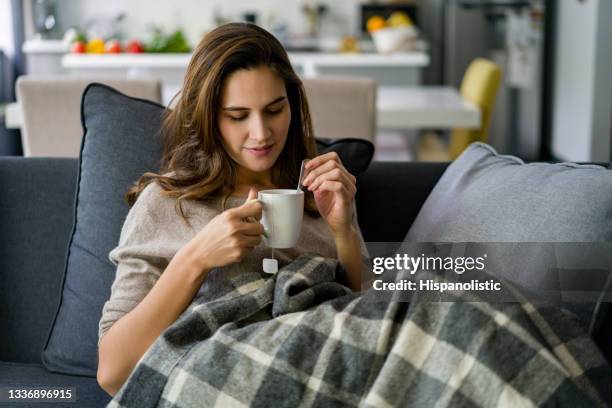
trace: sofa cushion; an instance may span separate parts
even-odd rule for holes
[[[576,313],[594,335],[609,309],[600,303],[612,269],[612,171],[600,166],[569,163],[525,163],[516,157],[497,154],[493,148],[483,143],[474,143],[449,166],[428,197],[407,234],[405,241],[420,242],[473,243],[472,247],[487,251],[487,270],[511,279],[527,288],[540,292],[547,291],[546,299],[555,301]],[[448,251],[470,251],[469,246],[447,245]],[[571,293],[579,286],[593,291],[590,295]],[[577,301],[576,295],[584,296]]]
[[[0,157],[0,343],[0,361],[10,361],[32,363],[40,363],[42,349],[46,341],[49,325],[54,316],[65,260],[65,253],[71,233],[74,194],[76,185],[77,160],[72,158],[47,158]]]
[[[369,166],[374,154],[374,145],[367,140],[354,138],[334,139],[317,138],[316,142],[318,155],[333,151],[337,153],[346,169],[353,175],[358,175],[364,172]]]
[[[406,235],[424,202],[447,167],[449,163],[433,162],[400,162],[374,161],[365,173],[357,178],[357,192],[356,196],[359,225],[366,242],[389,242],[400,243]]]
[[[39,387],[71,387],[74,391],[75,401],[67,402],[63,405],[60,401],[50,402],[38,402],[30,406],[38,408],[57,408],[61,406],[88,407],[105,407],[112,398],[98,385],[96,378],[50,373],[42,364],[31,364],[0,362],[0,384],[4,387],[26,387],[30,388]],[[18,403],[6,403],[6,405],[0,402],[0,407],[7,406],[7,407],[26,406]]]
[[[81,117],[84,134],[81,147],[77,193],[75,203],[75,219],[57,311],[42,354],[42,362],[50,371],[71,374],[95,376],[97,369],[98,324],[104,303],[110,296],[110,289],[115,276],[115,267],[108,258],[108,254],[117,244],[122,226],[129,208],[124,200],[124,194],[135,180],[146,171],[158,171],[162,152],[161,140],[158,136],[164,107],[156,103],[127,96],[107,86],[100,84],[91,84],[84,91],[81,107]],[[358,173],[365,170],[372,157],[373,147],[370,142],[362,140],[347,140],[339,142],[320,140],[317,147],[322,151],[336,150],[348,169]]]

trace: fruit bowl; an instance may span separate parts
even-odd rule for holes
[[[371,34],[376,50],[382,54],[389,54],[400,51],[411,51],[415,49],[418,34],[417,29],[413,26],[408,26],[404,27],[394,27],[382,28],[372,32]]]

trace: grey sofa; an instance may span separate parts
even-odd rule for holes
[[[41,362],[41,352],[59,300],[67,246],[72,228],[74,198],[78,168],[78,158],[34,158],[0,157],[0,362],[0,387],[65,386],[75,386],[78,406],[90,407],[106,405],[110,398],[98,385],[95,378],[49,373]],[[374,163],[358,180],[359,194],[357,200],[360,223],[366,241],[401,241],[422,204],[447,165],[430,163]],[[397,214],[384,220],[368,216],[368,214]],[[387,200],[377,200],[382,195],[394,198]],[[44,407],[46,403],[38,403],[36,407]],[[57,407],[58,403],[47,403],[52,407]]]
[[[41,352],[58,302],[67,246],[72,227],[74,198],[78,165],[78,158],[30,158],[0,157],[0,387],[71,386],[76,388],[77,407],[103,406],[111,399],[98,385],[95,378],[56,374],[48,372],[41,362]],[[377,242],[402,241],[424,201],[446,168],[447,163],[375,162],[358,179],[358,193],[357,202],[360,224],[366,241]],[[612,354],[612,322],[608,321],[603,331],[596,340],[610,361]],[[36,407],[58,407],[58,403],[38,403]],[[378,214],[390,215],[381,219]]]

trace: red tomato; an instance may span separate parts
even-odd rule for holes
[[[144,48],[141,42],[137,40],[131,40],[126,46],[126,52],[131,53],[142,53],[144,52]]]
[[[82,41],[77,41],[73,43],[71,47],[71,52],[74,53],[86,53],[86,43]]]
[[[120,53],[122,52],[122,48],[120,42],[116,40],[111,40],[106,43],[105,52],[108,53]]]

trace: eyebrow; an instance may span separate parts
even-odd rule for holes
[[[249,108],[243,107],[238,107],[231,106],[223,108],[224,111],[241,111],[250,110]],[[284,96],[280,96],[269,103],[265,106],[267,107],[282,101],[286,99],[286,97]]]

